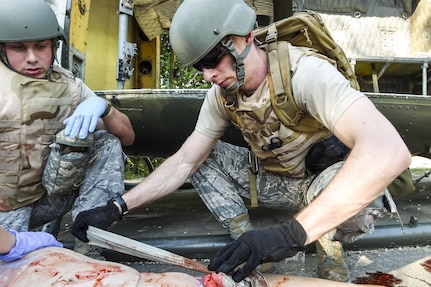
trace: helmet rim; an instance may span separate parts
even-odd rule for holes
[[[0,8],[0,28],[0,43],[15,42],[23,42],[38,41],[50,39],[59,39],[64,40],[64,30],[59,24],[56,15],[49,4],[41,0],[2,0],[2,4]]]
[[[251,32],[254,28],[256,23],[256,12],[242,0],[185,0],[180,6],[173,17],[169,33],[171,45],[174,52],[180,61],[185,66],[192,66],[198,62],[220,42],[226,37],[230,35],[244,36]]]

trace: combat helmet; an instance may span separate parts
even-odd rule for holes
[[[59,40],[66,40],[63,29],[58,22],[55,13],[49,5],[42,0],[1,0],[0,11],[0,57],[3,61],[10,69],[14,70],[9,63],[4,48],[3,43],[12,42],[25,42],[46,40],[51,39],[54,41],[53,46],[53,54],[51,66],[46,76],[48,77],[52,69],[52,65],[54,62],[57,48],[59,45]]]
[[[0,43],[9,42],[16,42],[35,41],[60,38],[64,39],[64,33],[62,28],[58,23],[56,16],[54,12],[49,5],[42,0],[2,0],[0,7]]]
[[[232,55],[235,60],[234,66],[243,65],[242,61],[248,53],[250,46],[239,56],[234,47],[232,42],[228,36],[232,35],[244,36],[251,32],[256,26],[256,12],[242,0],[185,0],[180,6],[173,17],[170,28],[170,43],[175,54],[184,66],[194,66],[215,48],[219,43]],[[244,73],[238,72],[237,67],[234,67],[237,72],[237,76],[239,83],[244,77]]]

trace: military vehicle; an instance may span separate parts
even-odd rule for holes
[[[107,0],[47,1],[53,5],[67,34],[67,44],[62,47],[59,57],[63,66],[70,69],[100,95],[112,101],[114,105],[130,117],[137,136],[135,144],[125,150],[129,154],[147,157],[166,156],[174,152],[193,129],[199,108],[206,91],[195,89],[160,89],[160,34],[167,31],[174,12],[181,1]],[[429,64],[431,57],[431,5],[430,1],[396,0],[304,1],[261,0],[245,1],[257,11],[259,27],[291,15],[298,10],[309,9],[319,13],[336,41],[345,51],[358,78],[361,89],[394,124],[405,140],[413,155],[430,156],[429,150],[431,135],[427,130],[431,90]],[[244,144],[238,132],[229,129],[224,139],[239,144]],[[177,69],[172,65],[172,71]]]
[[[193,129],[201,103],[206,93],[206,89],[160,89],[160,34],[167,31],[173,14],[182,0],[47,0],[57,13],[60,23],[64,23],[67,39],[58,56],[63,66],[71,70],[101,96],[111,101],[114,106],[129,116],[136,133],[136,142],[131,146],[124,149],[129,156],[149,157],[167,157],[177,149]],[[336,1],[322,0],[316,1],[294,0],[245,0],[257,12],[259,27],[284,18],[304,9],[310,9],[319,13],[336,41],[342,47],[355,71],[362,90],[395,126],[404,139],[412,154],[431,158],[431,134],[430,130],[431,114],[431,80],[429,66],[431,59],[431,2],[423,0],[356,0]],[[214,250],[229,240],[228,236],[206,211],[195,194],[183,193],[184,197],[180,200],[168,198],[160,203],[146,206],[126,216],[126,223],[138,226],[133,232],[124,222],[112,227],[118,232],[160,247],[195,256],[205,254],[204,250]],[[418,192],[400,201],[405,228],[401,229],[396,221],[384,222],[374,235],[358,243],[369,246],[420,244],[430,244],[431,232],[431,216],[429,206],[429,193],[418,187]],[[231,129],[226,132],[222,139],[240,145],[245,144],[238,131]],[[256,220],[268,220],[268,211],[258,209],[252,213]],[[270,216],[270,223],[279,223],[280,213],[273,211]],[[415,182],[428,176],[430,172],[424,171]],[[71,239],[66,226],[63,240]],[[171,74],[179,68],[171,65]],[[195,222],[196,215],[201,219],[202,224]],[[219,226],[214,229],[208,228],[211,224]],[[168,229],[174,221],[176,227]],[[188,227],[197,226],[193,232]]]

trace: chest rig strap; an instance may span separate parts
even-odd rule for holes
[[[257,207],[258,205],[258,199],[257,190],[256,177],[258,173],[259,169],[258,160],[257,158],[251,150],[249,150],[249,167],[250,165],[249,172],[249,185],[250,193],[251,207]]]

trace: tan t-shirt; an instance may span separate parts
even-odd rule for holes
[[[349,81],[333,66],[328,61],[312,56],[305,56],[297,60],[291,58],[295,53],[296,47],[290,46],[291,62],[297,63],[296,67],[291,80],[293,94],[298,107],[300,109],[311,115],[332,132],[339,118],[353,102],[366,95],[350,87]],[[214,85],[208,92],[203,102],[195,129],[199,133],[212,138],[220,138],[223,134],[226,128],[230,125],[230,121],[224,109],[221,96],[220,86]],[[247,98],[242,97],[237,99],[239,108],[247,106],[247,102],[251,100],[258,101],[264,101],[270,99],[267,80],[266,78],[251,97]]]

